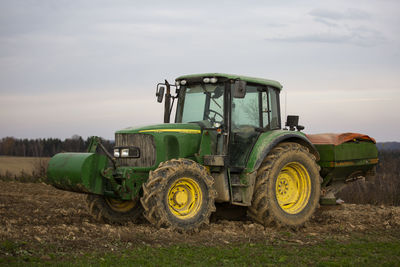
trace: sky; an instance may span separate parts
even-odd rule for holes
[[[1,0],[0,5],[0,137],[13,136],[17,138],[68,138],[77,134],[85,137],[96,135],[112,140],[115,131],[127,127],[161,123],[163,119],[163,105],[156,102],[155,93],[156,84],[166,79],[172,82],[180,75],[209,72],[231,73],[277,80],[284,86],[281,95],[282,115],[300,115],[300,124],[305,126],[305,133],[358,132],[370,135],[380,141],[400,141],[400,0],[346,0],[228,1],[130,1],[8,0]]]

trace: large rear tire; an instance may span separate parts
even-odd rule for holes
[[[310,219],[319,205],[321,182],[319,171],[315,156],[310,153],[307,148],[296,143],[281,143],[273,149],[263,162],[258,170],[252,203],[248,210],[249,217],[265,226],[272,224],[291,227],[295,228],[301,226]]]
[[[213,187],[214,181],[213,177],[209,174],[205,167],[191,160],[185,159],[174,159],[161,163],[155,171],[150,172],[148,181],[143,186],[143,194],[141,201],[144,211],[144,216],[149,222],[157,227],[168,227],[180,231],[189,231],[197,229],[203,225],[208,224],[211,213],[216,210],[214,200],[217,194]]]
[[[136,222],[141,215],[143,211],[143,209],[138,198],[134,200],[121,200],[103,196],[90,194],[86,198],[88,210],[92,217],[99,221],[103,221],[107,223],[112,223],[121,224],[129,222]]]

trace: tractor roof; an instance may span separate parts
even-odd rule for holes
[[[260,84],[275,87],[279,89],[282,89],[282,85],[277,81],[260,78],[252,77],[245,76],[232,74],[216,73],[205,73],[201,74],[196,74],[184,75],[177,78],[175,79],[177,80],[181,80],[186,79],[190,80],[191,79],[201,78],[210,77],[219,77],[229,79],[238,80],[242,80],[247,82]]]

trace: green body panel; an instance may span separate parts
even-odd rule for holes
[[[315,145],[320,155],[320,159],[318,163],[321,167],[321,175],[324,179],[324,185],[331,181],[335,181],[346,180],[354,174],[357,174],[365,176],[378,162],[378,151],[375,144],[373,142],[361,141],[359,142],[349,142],[338,145]]]
[[[115,132],[118,133],[128,133],[133,134],[135,133],[152,135],[154,138],[157,156],[155,164],[150,169],[155,169],[160,163],[173,158],[187,158],[196,160],[195,154],[199,152],[199,148],[202,137],[202,132],[199,125],[192,123],[177,123],[175,124],[162,124],[154,125],[138,128],[129,128]]]
[[[205,74],[200,74],[184,75],[177,78],[176,79],[177,81],[185,79],[189,80],[194,78],[213,77],[217,77],[235,80],[242,80],[247,82],[270,86],[280,89],[282,89],[282,85],[277,81],[267,79],[237,75],[232,74],[216,73],[203,73]]]
[[[359,142],[350,142],[341,144],[336,146],[334,145],[315,145],[320,155],[320,162],[325,165],[329,162],[337,162],[353,160],[370,159],[378,157],[378,152],[375,144],[371,142],[366,142],[363,141]]]
[[[303,133],[297,131],[277,130],[272,130],[274,131],[269,131],[261,133],[252,150],[248,159],[245,171],[249,173],[257,170],[257,169],[262,161],[273,147],[274,147],[279,143],[283,141],[288,140],[296,142],[307,142],[307,139]]]
[[[204,130],[201,136],[201,140],[198,153],[196,153],[196,157],[195,161],[201,164],[204,164],[204,156],[207,155],[211,155],[215,153],[212,150],[212,148],[215,144],[215,138],[213,141],[213,137],[215,137],[215,133],[214,135],[211,131]]]
[[[100,173],[107,167],[107,158],[103,155],[92,153],[60,153],[52,157],[49,163],[47,172],[48,182],[58,188],[70,191],[101,194],[103,193],[103,181],[104,179]]]

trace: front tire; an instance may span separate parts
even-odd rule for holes
[[[211,213],[216,210],[214,200],[216,196],[216,192],[213,187],[214,181],[213,177],[209,174],[205,167],[191,160],[185,159],[173,159],[160,164],[158,168],[150,173],[148,181],[143,186],[143,196],[140,200],[145,211],[144,216],[149,222],[157,227],[169,227],[179,231],[188,231],[197,229],[203,225],[208,224]]]
[[[143,211],[143,209],[138,198],[134,200],[121,200],[113,198],[103,196],[99,195],[89,194],[86,199],[88,210],[92,217],[99,221],[103,221],[107,223],[111,223],[122,224],[129,222],[137,222]]]
[[[272,224],[291,227],[295,228],[301,226],[310,219],[319,205],[320,191],[321,186],[320,182],[319,167],[316,162],[315,156],[310,153],[307,148],[296,143],[281,143],[270,152],[258,170],[252,203],[248,210],[248,215],[254,220],[266,226]]]

